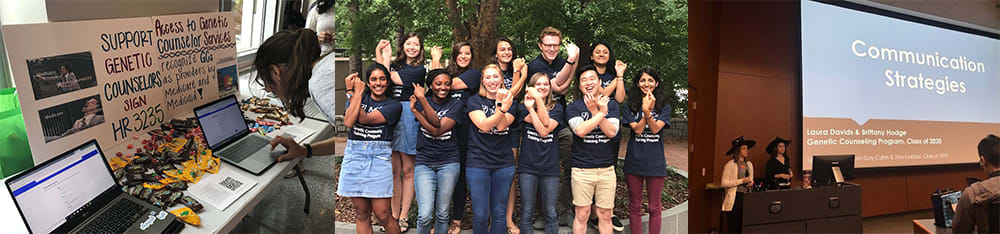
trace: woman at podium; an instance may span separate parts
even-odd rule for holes
[[[741,223],[739,213],[741,209],[740,205],[736,205],[736,210],[733,204],[742,204],[742,192],[749,192],[753,183],[753,164],[748,159],[749,149],[753,147],[756,142],[752,140],[745,140],[742,135],[732,141],[732,146],[726,154],[734,157],[726,163],[723,169],[721,187],[725,188],[725,196],[722,206],[722,210],[727,221],[727,232],[732,232],[740,229]]]
[[[766,176],[764,180],[767,189],[789,189],[791,185],[790,181],[793,176],[792,172],[790,169],[790,162],[787,155],[787,147],[791,141],[779,137],[777,137],[767,145],[766,150],[771,157],[766,164],[765,172]]]

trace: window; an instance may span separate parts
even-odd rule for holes
[[[277,20],[279,4],[280,0],[220,0],[220,10],[225,11],[232,11],[236,16],[236,32],[237,50],[239,54],[244,54],[253,52],[262,42],[262,41],[274,33]]]

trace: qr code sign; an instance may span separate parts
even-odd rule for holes
[[[235,191],[242,186],[243,182],[241,182],[230,177],[226,177],[223,181],[220,182],[220,185],[233,191]]]

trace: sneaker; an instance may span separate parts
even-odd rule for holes
[[[617,232],[620,232],[624,231],[624,226],[623,224],[617,216],[612,216],[611,221],[613,230]]]

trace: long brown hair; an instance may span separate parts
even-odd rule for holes
[[[280,79],[283,83],[280,87],[283,94],[287,96],[288,103],[284,103],[288,112],[293,116],[300,118],[305,116],[303,108],[306,100],[309,96],[308,89],[308,84],[312,74],[313,64],[320,59],[320,48],[316,32],[310,29],[299,29],[291,32],[283,31],[276,33],[263,42],[259,47],[254,62],[257,75],[256,79],[272,84],[276,83],[276,77],[271,77],[270,66],[275,65],[284,65],[282,70]]]
[[[535,87],[536,82],[537,84],[538,79],[544,78],[548,78],[547,74],[540,72],[538,72],[533,74],[526,85],[526,87]],[[545,105],[547,109],[551,111],[554,107],[555,106],[555,102],[552,94],[551,87],[549,93],[545,99]]]
[[[404,51],[405,41],[412,37],[417,37],[419,42],[419,52],[417,56],[412,63],[408,65],[423,65],[425,57],[423,37],[416,32],[408,32],[404,37],[400,38],[397,49],[396,53],[396,57],[392,64],[397,66],[401,66],[406,63],[407,56]]]
[[[446,66],[446,71],[453,77],[457,77],[469,69],[472,65],[472,61],[475,57],[475,53],[470,43],[465,41],[457,42],[453,45],[449,63],[447,67]],[[470,50],[470,64],[463,68],[457,65],[457,57],[460,53],[461,47],[468,46]]]

